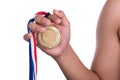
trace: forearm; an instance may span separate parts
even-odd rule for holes
[[[64,52],[58,57],[56,58],[54,58],[60,67],[67,79],[68,80],[99,80],[99,79],[95,73],[87,69],[81,62],[73,50],[70,45],[68,45]]]

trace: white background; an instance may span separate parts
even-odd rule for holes
[[[95,48],[96,27],[99,15],[102,8],[105,2],[105,0],[56,0],[1,0],[0,3],[0,80],[28,80],[29,76],[29,62],[28,43],[23,40],[23,35],[28,32],[27,31],[27,21],[31,18],[32,18],[35,13],[42,10],[43,11],[48,11],[52,13],[53,8],[54,9],[63,10],[68,18],[71,24],[71,40],[70,42],[74,50],[80,59],[87,68],[90,68],[94,54]],[[49,56],[44,53],[40,50],[37,50],[38,54],[38,80],[66,80],[62,72],[59,67],[53,59]]]

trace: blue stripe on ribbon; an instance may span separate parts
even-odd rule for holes
[[[36,80],[36,77],[34,68],[34,64],[32,56],[32,43],[30,39],[29,42],[29,80]],[[33,18],[29,20],[27,25],[28,33],[30,33],[29,24],[30,22],[34,22],[34,18]]]

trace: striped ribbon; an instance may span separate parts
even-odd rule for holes
[[[36,38],[35,34],[31,32],[29,28],[29,24],[30,22],[34,22],[34,18],[31,18],[28,22],[27,26],[28,30],[29,31],[27,32],[32,34],[32,38],[30,38],[29,43],[29,80],[37,80],[37,57],[36,44],[37,46]],[[39,12],[34,15],[46,15],[46,12],[42,11]]]

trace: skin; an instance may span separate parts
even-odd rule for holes
[[[90,70],[85,67],[77,56],[76,54],[69,43],[70,39],[70,24],[68,20],[63,11],[57,10],[53,10],[53,14],[46,18],[40,15],[35,17],[35,19],[36,23],[31,23],[29,24],[31,31],[36,33],[39,32],[41,33],[45,31],[45,26],[53,25],[57,27],[60,32],[61,36],[61,43],[56,47],[51,49],[47,49],[43,48],[39,45],[38,46],[39,48],[49,55],[54,58],[57,63],[60,67],[64,74],[67,80],[120,80],[120,40],[120,0],[108,0],[105,4],[101,12],[98,22],[96,34],[96,41],[97,45],[96,46],[96,50],[92,65]],[[31,37],[31,34],[26,34],[25,33],[24,38],[27,42]]]

